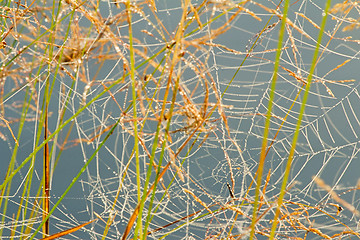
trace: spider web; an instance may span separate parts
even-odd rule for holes
[[[171,66],[170,62],[176,43],[172,41],[182,14],[181,4],[176,1],[158,1],[156,15],[161,21],[156,20],[151,5],[133,8],[133,25],[135,53],[137,106],[139,137],[140,165],[136,165],[134,154],[134,126],[131,78],[124,74],[129,54],[128,24],[121,14],[124,10],[123,6],[116,8],[113,2],[100,2],[100,13],[118,23],[96,31],[88,36],[85,32],[75,33],[76,28],[71,29],[71,39],[58,45],[81,44],[74,39],[78,35],[93,45],[77,63],[72,52],[62,64],[65,73],[56,77],[57,98],[50,124],[53,129],[59,126],[62,110],[66,109],[65,118],[69,118],[118,79],[122,80],[90,105],[72,122],[73,128],[67,126],[54,144],[67,143],[54,173],[51,185],[51,205],[55,204],[73,177],[100,146],[111,127],[120,122],[83,174],[80,180],[67,195],[50,218],[52,232],[57,232],[74,227],[100,216],[105,220],[112,219],[106,239],[120,239],[138,203],[138,175],[142,192],[158,120],[161,120],[159,144],[156,150],[154,171],[162,156],[161,143],[165,144],[162,168],[171,161],[170,168],[157,185],[153,203],[148,238],[187,239],[226,238],[231,231],[231,236],[247,238],[250,230],[255,192],[254,178],[257,171],[273,73],[282,8],[274,15],[268,11],[277,5],[270,1],[265,3],[247,2],[240,12],[234,7],[237,1],[208,1],[204,6],[198,20],[192,22],[185,31],[182,50],[172,78],[180,78],[172,116],[170,112],[171,99],[175,86],[175,79],[171,84],[165,112],[161,113]],[[301,127],[276,238],[308,237],[312,239],[322,239],[328,237],[359,235],[358,195],[360,115],[358,106],[360,102],[359,83],[356,68],[359,64],[359,42],[355,31],[341,31],[350,24],[349,15],[334,10],[329,16]],[[266,158],[256,233],[258,238],[265,238],[269,234],[299,113],[306,81],[309,71],[324,7],[312,0],[292,2],[283,46],[268,139],[269,150]],[[99,220],[62,239],[98,239],[103,235],[106,223]],[[23,170],[15,183],[18,187],[9,197],[11,204],[19,206],[18,196],[27,172]],[[85,12],[78,11],[75,15],[80,26],[88,26],[89,20]],[[3,228],[10,232],[13,218],[8,213]],[[41,218],[22,221],[22,225],[40,224]],[[340,202],[317,179],[321,179],[338,195]],[[354,9],[352,19],[358,19],[359,7],[353,2]],[[26,124],[32,134],[38,120]],[[56,165],[58,148],[52,155],[52,166]],[[147,200],[143,217],[145,222],[150,206]],[[14,101],[22,93],[15,93],[6,104]],[[170,116],[172,121],[167,135],[165,128]],[[37,91],[42,94],[44,84],[39,82]],[[6,142],[11,150],[12,140],[8,134]],[[69,130],[71,140],[66,141],[65,130]],[[191,1],[195,8],[203,2]],[[41,167],[38,163],[38,178],[40,182]],[[52,72],[43,71],[44,75],[55,76]],[[74,83],[68,75],[77,76]],[[156,181],[154,172],[149,182]],[[149,56],[156,56],[144,65]],[[29,56],[37,54],[33,48]],[[12,115],[16,111],[8,107]],[[142,174],[137,175],[137,166]],[[35,198],[35,191],[30,199]]]

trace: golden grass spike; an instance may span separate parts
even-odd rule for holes
[[[269,169],[266,179],[263,189],[263,195],[259,198],[262,200],[263,200],[263,196],[265,196],[267,187],[269,183],[271,175],[271,169]]]
[[[347,31],[351,31],[355,29],[355,28],[359,28],[360,27],[360,23],[351,23],[353,24],[349,24],[348,26],[343,27],[342,31],[344,32]]]
[[[206,42],[201,44],[213,47],[221,48],[232,53],[236,55],[240,55],[241,54],[245,55],[248,53],[241,52],[230,48],[226,46],[221,44],[211,43]]]
[[[149,4],[153,9],[156,13],[157,11],[156,5],[154,0],[148,0]]]
[[[167,145],[169,144],[166,144],[166,148],[169,154],[171,166],[172,167],[175,169],[178,176],[182,182],[185,182],[185,179],[183,173],[182,175],[182,171],[180,167],[176,165],[176,159],[174,151]]]
[[[308,38],[309,39],[311,38],[307,33],[302,30],[297,26],[289,19],[286,19],[286,23],[292,27],[296,30],[301,34]]]
[[[235,185],[234,175],[233,172],[232,167],[231,160],[225,148],[224,149],[224,154],[228,164],[230,173],[230,177],[232,185],[232,189],[234,189]]]
[[[197,22],[200,28],[201,30],[203,26],[202,24],[199,16],[198,13],[197,9],[191,4],[191,2],[189,3],[190,7],[191,11],[192,11]]]
[[[308,21],[310,23],[316,28],[320,30],[320,28],[317,24],[307,17],[302,13],[300,13],[296,12],[296,14],[302,17]]]
[[[225,204],[224,207],[225,209],[229,209],[241,215],[246,216],[244,213],[245,212],[242,212],[240,208],[234,207],[228,204]]]
[[[76,231],[93,222],[97,220],[98,219],[93,219],[95,220],[92,220],[83,224],[82,224],[70,229],[57,233],[48,237],[43,238],[40,240],[50,240],[58,238],[62,236],[64,236],[72,233]]]
[[[301,72],[299,67],[297,66],[299,66],[296,53],[297,54],[300,56],[301,56],[301,55],[296,45],[294,38],[292,34],[292,32],[287,24],[286,27],[289,37],[291,44],[291,46],[295,62],[295,66],[297,67],[297,71],[301,78]]]
[[[19,145],[19,144],[16,138],[15,139],[15,135],[14,135],[12,130],[10,126],[8,121],[3,117],[0,115],[0,120],[3,120],[4,121],[12,136],[14,140],[18,147]]]
[[[335,98],[335,96],[330,88],[326,85],[324,81],[320,82],[323,84],[327,92],[331,97]]]
[[[324,238],[325,239],[331,239],[331,237],[321,232],[321,230],[313,228],[310,227],[309,229],[308,227],[308,231],[312,232]]]
[[[187,189],[183,188],[183,191],[189,194],[199,203],[208,211],[209,211],[210,214],[214,214],[213,213],[206,204],[191,191]]]
[[[262,19],[258,17],[255,13],[246,8],[245,8],[238,6],[239,9],[247,13],[254,18],[259,21],[262,21]]]
[[[330,13],[335,14],[339,12],[344,12],[347,7],[348,7],[350,3],[345,3],[348,1],[343,1],[345,2],[335,4],[329,12]]]
[[[352,60],[350,59],[345,60],[343,63],[342,63],[338,65],[334,68],[329,71],[324,77],[324,78],[332,72],[340,68]]]
[[[276,10],[275,9],[271,9],[255,1],[252,1],[252,3],[262,8],[266,11],[273,14],[278,14]]]
[[[306,85],[306,81],[304,80],[299,76],[290,70],[280,65],[280,67],[284,69],[285,71],[289,72],[289,75],[295,78],[298,82],[304,84],[302,85]]]

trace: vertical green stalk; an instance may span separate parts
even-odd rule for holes
[[[264,129],[262,145],[258,168],[256,178],[255,201],[254,199],[253,213],[251,227],[250,239],[253,239],[255,232],[255,227],[257,219],[259,195],[260,195],[260,189],[262,180],[262,176],[265,162],[267,145],[267,141],[270,125],[272,109],[275,93],[277,77],[281,54],[282,52],[282,45],[285,29],[287,16],[289,5],[290,0],[285,0],[281,25],[279,32],[278,43],[275,61],[270,93],[266,118]]]
[[[46,143],[44,147],[43,154],[43,219],[45,219],[48,214],[49,210],[50,202],[49,204],[50,199],[49,172],[49,143]],[[48,109],[50,98],[48,94],[49,94],[50,83],[49,82],[49,78],[46,79],[46,84],[44,98],[45,98],[44,129],[44,140],[47,139],[48,135]],[[43,237],[47,237],[49,233],[49,218],[47,218],[47,220],[44,225],[43,228]]]
[[[138,202],[141,203],[141,181],[140,177],[141,173],[140,170],[139,149],[138,145],[139,143],[138,136],[137,119],[136,96],[136,92],[135,69],[135,62],[134,55],[133,40],[133,36],[131,18],[131,4],[130,0],[126,1],[126,8],[129,27],[130,61],[130,74],[132,85],[132,98],[133,116],[134,122],[133,120],[134,128],[134,146],[135,152],[136,168],[137,182]],[[138,231],[141,238],[142,236],[142,214],[143,213],[139,212],[137,224],[137,231],[135,231],[135,240]]]
[[[49,147],[49,143],[44,144],[43,161],[43,219],[47,219],[43,227],[43,237],[49,236],[49,219],[47,216],[49,212],[50,208],[50,166]],[[48,109],[56,77],[56,72],[50,87],[50,78],[48,77],[46,78],[44,94],[44,140],[48,139]],[[49,61],[53,58],[53,50],[54,46],[57,23],[59,14],[61,7],[61,0],[56,7],[56,2],[57,1],[53,0],[52,15],[53,16],[51,25],[55,26],[53,31],[50,32],[49,38],[48,42],[52,44],[49,45],[48,57]],[[51,72],[52,68],[51,63],[49,63],[48,67],[48,71]],[[55,13],[56,8],[59,10]]]
[[[318,53],[326,23],[327,18],[329,9],[331,4],[331,0],[327,0],[322,20],[321,27],[319,31],[316,48],[315,47],[311,68],[308,77],[303,99],[299,114],[297,123],[289,155],[283,180],[278,200],[277,207],[273,221],[270,235],[270,239],[274,239],[275,233],[277,226],[278,218],[280,214],[280,208],[282,205],[284,196],[286,191],[286,187],[289,175],[294,154],[300,130],[303,115],[305,111],[308,96],[312,80],[313,75],[317,62]]]
[[[183,12],[175,37],[175,46],[173,54],[172,62],[170,67],[169,76],[166,92],[170,91],[169,90],[170,84],[172,81],[172,77],[174,69],[178,61],[179,57],[179,52],[181,49],[181,41],[183,38],[185,29],[184,24],[186,20],[187,11],[190,1],[188,0],[183,0],[182,5]],[[173,91],[171,103],[169,111],[169,118],[167,119],[167,123],[164,135],[164,141],[163,141],[157,169],[157,172],[154,183],[158,182],[159,174],[160,176],[162,162],[165,150],[167,144],[167,140],[171,123],[172,115],[174,110],[178,88],[179,88],[180,74],[181,70],[179,65],[178,72],[177,76],[175,80],[175,85]],[[147,220],[145,226],[144,237],[141,239],[146,239],[147,230],[151,220],[151,215],[153,203],[155,196],[156,190],[156,186],[155,184],[149,204]],[[161,115],[164,114],[165,107],[167,99],[167,94],[165,94],[163,101],[163,106]],[[161,122],[159,122],[158,127],[160,127]],[[146,193],[144,190],[144,196]],[[142,204],[144,204],[145,200]]]

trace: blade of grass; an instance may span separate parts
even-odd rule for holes
[[[250,239],[254,239],[256,220],[257,222],[258,204],[262,179],[262,175],[264,167],[266,154],[267,144],[267,140],[270,126],[270,122],[272,114],[272,109],[275,93],[278,71],[280,63],[280,59],[282,51],[282,46],[284,35],[287,16],[289,5],[290,0],[285,0],[284,8],[283,11],[283,15],[279,32],[278,43],[274,66],[273,75],[269,97],[268,107],[267,114],[265,122],[262,145],[258,167],[257,174],[254,204],[253,209],[253,213],[251,226]]]
[[[324,14],[322,18],[321,28],[318,36],[316,48],[315,47],[312,63],[307,80],[307,82],[302,102],[294,135],[290,151],[288,158],[281,188],[280,193],[278,200],[277,207],[273,221],[270,235],[270,239],[274,239],[277,226],[278,218],[280,214],[280,209],[282,205],[284,196],[285,195],[287,182],[290,172],[298,137],[299,136],[302,119],[306,107],[308,95],[309,93],[313,75],[317,63],[319,50],[326,23],[329,9],[331,4],[331,0],[327,0],[325,5]]]
[[[140,177],[141,173],[140,170],[139,149],[139,145],[137,119],[136,95],[136,91],[135,68],[134,50],[133,43],[133,32],[132,28],[131,9],[131,4],[130,0],[126,1],[126,9],[128,21],[129,40],[130,48],[129,47],[130,55],[130,75],[132,86],[132,99],[133,115],[134,123],[133,121],[134,135],[134,146],[135,152],[136,168],[137,190],[138,198],[138,202],[141,202],[141,182]],[[139,216],[138,217],[137,226],[135,230],[135,234],[134,238],[137,239],[138,232],[141,239],[142,235],[142,209],[140,208]]]

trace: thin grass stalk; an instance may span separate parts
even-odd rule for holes
[[[289,175],[291,168],[293,158],[296,147],[297,141],[300,131],[303,115],[304,114],[311,85],[314,71],[317,63],[319,50],[326,23],[329,9],[331,4],[331,0],[327,0],[325,7],[324,14],[322,18],[322,21],[318,36],[316,48],[315,47],[311,68],[308,77],[303,99],[301,106],[295,131],[287,163],[279,196],[276,210],[271,230],[270,236],[270,240],[274,239],[275,234],[277,226],[278,219],[280,214],[280,209],[282,205],[284,196],[286,192],[286,188]]]
[[[43,219],[45,219],[48,214],[49,210],[50,192],[49,179],[50,175],[49,168],[50,168],[49,163],[49,143],[46,143],[44,147],[43,158],[43,212]],[[46,79],[45,96],[45,109],[44,118],[45,116],[44,123],[44,140],[47,139],[48,135],[48,114],[49,98],[48,94],[49,88],[49,78]],[[43,237],[47,237],[49,233],[49,219],[47,219],[43,227]]]
[[[43,219],[46,219],[49,211],[50,205],[50,170],[49,147],[49,143],[44,144],[43,157]],[[49,130],[48,125],[48,117],[49,119],[48,112],[49,104],[51,97],[50,80],[48,76],[45,81],[45,87],[44,98],[45,102],[44,123],[44,140],[47,139]],[[55,43],[55,37],[54,32],[56,33],[56,25],[58,14],[56,14],[55,18],[52,18],[52,23],[55,27],[54,31],[51,31],[49,37],[49,43],[53,43],[49,47],[49,60],[52,60],[54,41]],[[49,234],[49,218],[47,218],[43,227],[43,237],[47,237]],[[55,0],[53,0],[52,15],[53,17],[55,10]],[[49,64],[48,67],[49,73],[51,70],[51,64]],[[60,3],[61,5],[61,0]]]
[[[158,181],[160,172],[161,172],[162,161],[164,157],[165,150],[169,127],[170,127],[171,117],[169,117],[166,129],[165,131],[164,140],[163,140],[161,152],[159,157],[159,161],[157,169],[157,173],[155,179],[155,183]],[[149,203],[147,219],[145,226],[144,233],[146,233],[149,225],[152,218],[150,218],[152,210],[153,202],[155,198],[156,189],[156,185],[155,185],[152,192],[151,198]],[[174,95],[173,93],[173,98],[176,98],[176,92],[178,89],[178,84],[175,84]],[[173,108],[174,101],[172,101],[171,107],[169,113],[170,111],[170,116],[171,116],[174,106]],[[146,239],[147,235],[145,234],[144,235],[143,239]],[[179,80],[175,81],[178,82],[178,81]]]
[[[181,48],[181,41],[184,36],[185,29],[184,24],[186,20],[187,11],[190,1],[188,0],[184,0],[182,3],[183,14],[182,15],[175,38],[175,48],[173,53],[173,57],[168,80],[168,87],[172,79],[172,75],[174,68],[178,61],[179,57],[179,51]],[[181,71],[180,63],[179,62],[178,75],[175,81],[175,85],[173,90],[172,99],[169,111],[169,117],[167,121],[167,126],[166,126],[164,139],[162,144],[162,148],[158,165],[157,173],[155,178],[155,182],[157,182],[160,174],[163,157],[165,150],[167,144],[166,143],[169,132],[172,116],[176,100],[177,92],[179,88],[180,75]],[[144,231],[146,233],[150,222],[149,222],[152,209],[153,202],[155,198],[156,188],[155,184],[152,194],[149,205],[147,219]],[[147,235],[148,234],[144,234],[143,239],[146,239]],[[163,104],[163,108],[166,103],[166,98]],[[169,160],[172,161],[172,159]]]
[[[50,93],[47,92],[47,88],[49,88],[49,82],[48,80],[49,76],[47,76],[45,82],[45,87],[43,101],[42,106],[40,112],[41,113],[38,120],[38,124],[35,133],[34,146],[35,150],[40,141],[41,137],[42,130],[44,130],[44,140],[46,136],[47,138],[47,133],[45,133],[48,130],[44,127],[47,127],[47,112],[46,110],[48,97],[46,96]],[[47,143],[43,145],[44,149],[44,160],[43,165],[44,168],[41,183],[39,186],[39,191],[41,188],[41,201],[40,206],[42,206],[41,211],[43,218],[43,219],[47,219],[45,215],[47,215],[46,212],[46,208],[48,208],[46,201],[47,201],[45,195],[46,197],[45,182],[45,176],[46,172],[45,167],[47,167],[45,164],[45,158],[49,158],[46,155],[46,151],[48,151]],[[32,163],[30,166],[34,171],[34,167],[36,159],[36,155],[35,154],[32,158]],[[43,235],[46,230],[46,225],[45,223],[43,230]],[[39,70],[42,68],[40,66]],[[40,98],[39,101],[40,103]],[[30,185],[31,187],[31,182]]]
[[[74,78],[71,85],[69,89],[69,91],[64,101],[63,109],[59,115],[59,121],[57,125],[57,127],[63,123],[66,110],[68,109],[67,107],[69,103],[70,97],[73,93],[73,88],[74,88],[77,76],[74,76]],[[71,24],[73,21],[75,10],[73,8],[65,35],[64,40],[64,42],[66,42],[69,36],[71,27]],[[55,80],[57,75],[58,75],[58,71],[61,65],[63,54],[64,48],[61,48],[59,55],[58,63],[55,69],[55,71],[53,79]],[[60,149],[60,150],[50,172],[50,177],[51,179],[53,175],[58,162],[62,153],[63,149]],[[52,150],[50,155],[53,156],[54,152],[55,154],[57,140],[59,135],[55,135],[53,142]],[[69,137],[71,130],[76,122],[72,122],[68,131],[68,133],[65,138],[64,143],[66,143],[68,137]],[[77,70],[76,75],[79,74]]]
[[[280,59],[282,51],[282,46],[284,35],[287,18],[287,16],[289,5],[290,0],[285,0],[281,25],[279,32],[278,43],[275,61],[274,66],[273,75],[269,97],[268,107],[266,119],[264,129],[263,138],[260,156],[257,174],[254,204],[253,209],[253,213],[251,226],[250,239],[253,239],[255,234],[255,226],[257,221],[258,207],[259,202],[260,190],[262,179],[262,177],[265,161],[267,146],[267,141],[270,125],[271,116],[273,103],[275,95],[276,85],[278,75],[278,71],[280,63]]]
[[[43,227],[43,237],[47,237],[49,234],[49,219],[47,216],[49,212],[50,206],[50,167],[49,146],[48,142],[44,145],[43,160],[43,215],[43,219],[47,219]],[[55,83],[56,73],[55,74],[51,86],[50,85],[50,80],[49,76],[46,78],[44,96],[44,100],[45,104],[44,109],[44,140],[48,139],[48,134],[49,130],[48,125],[48,111],[50,100],[52,95],[53,87]],[[49,45],[49,56],[48,58],[50,62],[53,57],[53,49],[55,40],[55,36],[57,23],[58,18],[61,7],[61,0],[59,3],[58,10],[56,14],[55,13],[56,6],[55,5],[56,1],[54,0],[52,10],[52,16],[56,16],[52,20],[52,24],[50,24],[54,26],[54,31],[51,31],[49,37],[49,43],[53,43]],[[51,61],[48,66],[48,71],[51,72]]]
[[[3,187],[7,186],[6,188],[0,189],[0,210],[2,207],[2,217],[0,222],[4,224],[5,222],[6,214],[7,210],[7,206],[9,198],[5,196],[9,196],[11,187],[11,181],[9,181],[7,185]],[[10,176],[14,168],[18,149],[19,145],[15,145],[7,170],[5,177],[6,180],[8,176]],[[4,40],[9,33],[10,29],[7,33],[4,34],[5,30],[7,29],[6,24],[6,19],[7,18],[3,17],[1,19],[3,24],[2,31],[2,35],[1,33],[2,38],[1,41]],[[17,136],[17,142],[19,142],[23,127],[24,126],[25,118],[22,118],[20,121],[19,128]],[[4,228],[0,228],[0,236],[2,236]],[[10,0],[7,4],[7,8],[11,6],[11,1]],[[24,104],[22,111],[22,115],[23,117],[25,106]],[[7,66],[4,64],[2,64],[2,67],[4,68]],[[1,96],[1,103],[3,103],[3,99]],[[7,16],[7,11],[5,11],[5,16]],[[3,199],[4,201],[4,206],[3,203]],[[25,98],[26,100],[26,96],[25,94]],[[3,108],[3,104],[0,105],[2,105]]]
[[[26,116],[30,103],[31,97],[27,98],[28,94],[29,88],[27,88],[27,92],[25,95],[24,103],[28,103],[23,105],[18,131],[17,137],[17,141],[20,142],[20,139],[24,125]],[[8,170],[5,179],[7,178],[14,167],[15,162],[17,154],[19,147],[19,145],[15,145],[13,151]],[[8,201],[8,198],[4,198],[4,197],[3,191],[5,190],[1,191],[0,203],[0,207],[3,200]],[[3,213],[3,218],[0,220],[3,224],[5,219],[6,213],[6,208],[4,208]],[[21,211],[22,202],[20,205],[18,209],[17,219],[19,218]],[[3,228],[1,228],[0,231],[0,236],[2,236]],[[24,195],[26,188],[25,186],[22,196],[24,196]],[[14,227],[14,232],[16,229],[16,224]],[[8,184],[9,188],[10,188],[10,183]]]
[[[43,219],[45,219],[48,214],[50,206],[50,170],[49,147],[49,143],[46,143],[44,147],[44,157],[43,162],[44,160],[43,171],[43,199]],[[48,123],[49,118],[48,113],[49,103],[51,98],[51,94],[49,78],[46,78],[46,84],[44,97],[45,99],[45,113],[44,118],[45,116],[44,125],[44,141],[48,136],[48,130],[49,132]],[[43,236],[45,237],[49,235],[49,217],[45,223],[43,227]],[[52,33],[57,31],[55,27],[54,31],[50,33],[49,40],[52,44],[54,44],[55,37]],[[53,45],[50,45],[49,48],[49,59],[52,59],[53,51]],[[53,0],[52,15],[54,17],[55,5],[55,0]],[[52,18],[52,26],[57,20],[58,14],[56,14],[56,18]],[[51,67],[50,63],[48,67],[51,71]]]
[[[159,135],[160,135],[161,123],[162,119],[159,119],[153,145],[152,147],[152,151],[150,159],[143,192],[143,196],[139,208],[139,215],[138,222],[140,217],[140,213],[142,213],[145,202],[148,195],[147,190],[149,184],[151,173],[152,168],[158,143]],[[177,79],[175,88],[173,94],[173,100],[170,109],[168,123],[165,132],[164,140],[159,158],[158,168],[157,170],[157,174],[155,178],[155,183],[158,181],[165,149],[168,132],[170,126],[171,118],[174,107],[178,85],[178,79]],[[175,47],[173,60],[171,66],[167,88],[164,95],[163,99],[164,105],[163,103],[162,110],[160,116],[164,116],[163,115],[165,111],[166,101],[168,95],[170,84],[172,77],[173,68],[174,68],[177,57],[177,50],[179,47],[181,36],[179,39],[179,31],[183,32],[182,28],[183,24],[179,25],[178,31],[176,35]],[[156,191],[156,184],[153,189],[153,193],[150,202],[149,206],[147,219],[145,225],[144,232],[146,232],[152,218],[150,218],[151,210],[154,198],[154,195]],[[182,23],[185,21],[184,15],[186,15],[186,11],[183,11],[183,16],[181,22]],[[143,239],[145,239],[147,235],[143,234]],[[135,228],[135,234],[138,233]],[[171,45],[170,48],[171,49],[173,45]],[[133,237],[136,238],[136,235]]]
[[[39,112],[41,113],[38,120],[38,115],[36,115],[37,119],[35,121],[35,129],[34,144],[33,142],[34,149],[37,149],[37,147],[39,143],[41,138],[41,134],[45,124],[46,118],[45,119],[46,114],[44,108],[46,105],[46,97],[44,96],[42,106],[40,111]],[[37,194],[34,201],[38,201],[38,205],[37,208],[39,209],[33,209],[32,214],[34,213],[35,215],[39,214],[43,214],[42,216],[44,217],[44,208],[45,202],[44,195],[44,174],[41,180],[41,184],[39,185]],[[29,169],[31,173],[30,177],[32,178],[35,164],[36,158],[36,154],[34,154],[31,158],[30,157],[31,161],[30,167]],[[43,60],[40,64],[38,71],[36,75],[40,77],[40,73],[42,69],[44,62]],[[29,194],[30,194],[32,182],[31,179],[29,183]],[[38,81],[34,81],[34,85],[35,87]],[[45,81],[48,81],[48,76],[47,76]],[[30,104],[31,98],[30,96],[29,100],[29,104]],[[45,91],[44,95],[45,95],[47,94],[45,89]],[[38,105],[39,105],[40,100],[39,98]],[[36,125],[37,120],[38,124]],[[45,147],[45,144],[42,146]]]
[[[11,185],[12,181],[9,181],[8,183],[2,191],[1,190],[0,204],[1,208],[3,206],[2,213],[1,223],[5,223],[7,209],[8,203],[9,198],[7,196],[11,195],[10,194]],[[6,176],[7,178],[14,168],[15,163],[15,159],[12,159],[8,167],[8,168]],[[0,236],[2,236],[2,233],[4,228],[1,228],[0,231]],[[3,201],[2,203],[3,198],[5,200],[3,205],[2,206]]]
[[[19,213],[21,211],[24,217],[25,218],[26,218],[28,209],[28,205],[30,201],[30,196],[32,184],[32,178],[34,173],[35,159],[33,157],[28,172],[24,186],[23,197],[26,193],[25,201],[25,205],[23,209],[21,204],[18,209]],[[25,104],[24,104],[22,113],[21,118],[21,123],[22,127],[24,125],[26,116],[29,108],[33,93],[30,94],[29,91],[30,87],[28,87],[27,90],[24,101]],[[37,204],[38,205],[33,205],[33,208],[30,214],[28,219],[32,219],[33,215],[41,214],[41,211],[39,211],[40,206]],[[26,236],[26,229],[32,228],[31,227],[31,225],[22,225],[21,228],[20,232],[23,233],[22,236]],[[38,200],[41,193],[41,187],[39,187],[36,195],[34,199],[35,199],[36,202]],[[20,140],[20,135],[21,131],[20,130],[18,139]],[[36,217],[35,215],[34,218]]]
[[[28,209],[28,206],[30,202],[30,199],[32,179],[34,172],[35,159],[32,159],[31,166],[28,171],[28,173],[24,187],[23,196],[25,200],[25,205],[23,209],[21,204],[18,209],[19,213],[21,211],[24,217],[25,218],[26,218]],[[26,116],[30,106],[32,97],[34,92],[29,93],[31,92],[28,91],[32,88],[28,87],[27,86],[21,117],[19,131],[19,135],[18,139],[20,140],[20,135],[23,125],[24,125]],[[21,236],[26,236],[26,229],[29,229],[29,226],[25,225],[23,225],[22,224],[20,232],[24,234]],[[36,58],[34,57],[33,56],[31,69],[33,69]],[[35,198],[37,200],[40,194],[40,188],[38,189],[38,193]],[[41,67],[40,67],[37,73],[38,77],[39,76]],[[30,219],[33,212],[32,213],[31,211],[29,220]],[[36,85],[37,81],[35,81],[34,85]],[[31,76],[31,74],[29,74],[29,79]],[[25,195],[26,193],[26,197],[24,197]],[[17,222],[18,218],[16,218]]]
[[[142,200],[140,207],[140,209],[144,207],[144,204],[146,200],[146,196],[147,190],[149,186],[152,169],[154,162],[155,157],[160,135],[161,125],[162,119],[159,119],[157,126],[156,131],[154,138],[151,155],[149,162],[149,166],[147,172],[144,188]],[[144,237],[146,238],[145,233],[146,235],[147,229],[152,219],[150,216],[151,214],[152,202],[153,204],[153,199],[150,200],[150,201],[147,218],[145,223],[144,232]],[[157,165],[161,166],[162,159],[162,155],[161,155],[159,160],[159,164]],[[170,54],[170,50],[167,55],[168,57]],[[159,167],[156,172],[159,173]],[[154,96],[155,98],[155,95],[157,91],[155,91]],[[166,99],[164,99],[164,104],[166,101]],[[166,69],[162,70],[165,71],[165,70]],[[166,139],[166,137],[163,138]],[[163,72],[162,75],[164,74]],[[156,183],[156,178],[155,181]]]
[[[30,194],[31,190],[31,186],[33,174],[33,169],[30,169],[29,174],[26,179],[24,186],[23,192],[21,196],[21,200],[19,204],[18,211],[15,221],[16,223],[14,227],[13,234],[11,237],[12,240],[15,235],[17,227],[17,223],[19,222],[20,215],[22,214],[24,219],[26,218],[29,202]],[[20,239],[22,239],[24,235],[24,230],[25,224],[21,224],[21,226],[20,231],[21,235]]]
[[[26,190],[27,191],[25,201],[24,211],[22,213],[24,217],[27,221],[26,224],[22,224],[21,231],[20,229],[21,235],[19,239],[28,239],[29,234],[30,236],[30,232],[32,229],[33,225],[36,221],[36,219],[42,218],[41,213],[41,207],[39,204],[38,198],[40,200],[41,190],[39,187],[37,194],[31,200],[30,195],[31,187],[32,186],[28,186]],[[33,169],[28,170],[31,171],[29,175],[30,175],[28,183],[31,185],[32,178],[33,174]],[[33,207],[29,207],[29,203],[33,201],[32,206]]]
[[[131,13],[131,4],[130,0],[126,1],[126,7],[129,29],[129,41],[130,47],[129,46],[130,61],[130,75],[132,86],[132,102],[133,112],[134,142],[135,155],[136,165],[136,172],[138,200],[139,204],[141,201],[141,181],[140,177],[141,173],[140,171],[139,148],[138,129],[137,122],[137,118],[136,95],[136,91],[135,68],[134,50],[133,43],[133,35]],[[137,223],[137,227],[135,230],[135,239],[137,239],[137,232],[139,232],[139,236],[142,237],[142,214],[140,211],[139,216]]]
[[[30,196],[31,192],[31,187],[32,179],[34,175],[35,163],[35,157],[32,161],[32,162],[31,166],[29,170],[29,186],[27,189],[27,197],[25,207],[26,205],[26,210],[28,209],[27,207],[32,200],[33,202],[32,207],[30,211],[29,216],[27,219],[30,219],[29,223],[25,225],[25,229],[21,231],[22,235],[25,239],[28,239],[28,237],[33,229],[33,225],[38,221],[36,220],[42,218],[42,206],[41,208],[42,200],[42,188],[39,187],[36,194],[35,193],[35,197],[31,198]],[[26,211],[24,211],[24,216],[27,216],[25,215]]]
[[[4,187],[0,187],[1,195],[2,196],[4,196],[4,191],[6,186],[6,196],[9,196],[11,188],[12,178],[13,172],[17,170],[16,169],[14,170],[15,163],[17,152],[18,146],[15,147],[16,151],[14,151],[11,159],[9,165],[7,175],[4,182],[1,186],[3,186]],[[30,104],[31,99],[31,95],[28,100],[28,104],[25,112],[22,112],[22,117],[24,118],[22,124],[21,129],[22,129],[25,122],[25,120],[28,108]],[[3,217],[1,221],[2,222],[4,222],[4,219],[6,215],[8,200],[8,198],[6,198],[3,210]],[[41,128],[36,128],[39,130],[36,134],[37,138],[35,146],[36,146],[40,139],[41,132]],[[43,126],[44,122],[43,123],[43,118],[41,117],[39,122],[39,126]],[[20,130],[18,134],[18,143],[20,140],[21,131]],[[32,165],[30,166],[34,166],[34,159],[30,158],[28,159],[32,159]],[[39,74],[41,70],[41,69],[42,64],[39,68],[38,73]],[[1,208],[2,198],[0,198],[0,206]],[[0,229],[0,237],[2,234],[2,229]],[[31,180],[29,186],[31,187]],[[33,168],[28,169],[32,169],[33,171]],[[40,184],[39,189],[41,186]],[[26,100],[26,95],[25,98]]]
[[[50,207],[50,162],[49,147],[47,142],[44,146],[43,174],[42,185],[42,204],[43,208],[42,210],[43,220],[47,217]],[[44,113],[43,117],[44,125],[40,122],[38,130],[40,130],[38,137],[40,135],[41,129],[44,128],[44,140],[48,138],[48,108],[53,89],[55,82],[56,72],[51,85],[50,84],[50,79],[48,76],[45,81],[44,100]],[[51,25],[54,26],[54,31],[51,31],[48,40],[50,43],[54,43],[55,39],[55,35],[53,34],[56,30],[57,22],[61,7],[61,2],[59,2],[58,10],[56,14],[54,12],[56,8],[54,0],[53,3],[52,14],[54,17]],[[43,227],[43,236],[49,236],[49,219],[48,217]],[[49,53],[48,59],[52,59],[53,55],[53,44],[50,44],[48,49]],[[33,159],[30,169],[34,170],[35,157]],[[40,76],[40,71],[43,61],[41,62],[37,75]],[[30,194],[31,186],[31,180],[29,186],[28,195]],[[51,63],[48,66],[48,71],[51,72]],[[30,176],[32,179],[32,170]],[[36,146],[39,141],[37,140]],[[37,82],[36,80],[35,86]]]
[[[25,200],[26,193],[28,193],[31,191],[27,191],[30,189],[30,184],[28,183],[31,183],[32,172],[30,170],[30,173],[31,177],[27,177],[25,183],[24,182],[24,187],[21,195],[17,213],[16,216],[13,221],[14,221],[14,225],[11,232],[10,239],[13,239],[17,230],[18,225],[20,216],[22,213],[26,212],[27,203]],[[23,229],[24,224],[21,224],[21,229]],[[24,203],[25,201],[25,205],[24,207]],[[23,232],[21,231],[20,231],[21,233]]]

